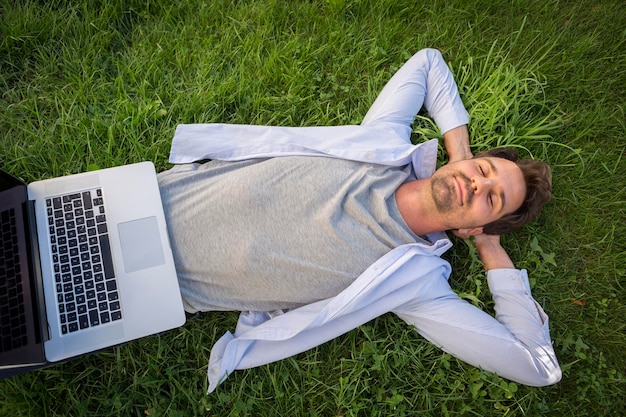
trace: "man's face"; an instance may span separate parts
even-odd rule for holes
[[[526,188],[521,170],[514,162],[501,158],[485,157],[460,161],[443,166],[435,172],[431,179],[431,192],[436,207],[449,229],[464,229],[481,227],[504,216],[517,210],[523,202],[526,192]]]

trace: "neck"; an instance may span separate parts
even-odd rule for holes
[[[428,179],[422,179],[404,183],[396,190],[395,195],[397,205],[401,215],[411,230],[417,235],[423,235],[445,230],[445,226],[440,222],[434,214],[437,212],[430,191],[430,184]]]

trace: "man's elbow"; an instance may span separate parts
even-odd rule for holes
[[[528,364],[527,369],[519,374],[519,382],[529,386],[540,387],[544,387],[558,383],[562,377],[562,372],[556,357],[553,352],[545,352],[543,357],[535,357],[535,361],[529,361]]]
[[[530,383],[525,385],[537,387],[543,387],[552,385],[557,383],[561,380],[562,376],[562,372],[558,364],[556,367],[549,369],[537,374],[537,378]]]
[[[562,377],[562,372],[555,354],[552,349],[540,349],[533,351],[526,349],[518,349],[520,350],[510,351],[508,355],[505,355],[507,361],[499,362],[497,367],[493,369],[499,376],[524,385],[536,387],[544,387],[558,383]]]

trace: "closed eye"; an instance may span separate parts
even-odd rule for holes
[[[496,197],[500,200],[498,201],[499,207],[499,212],[503,212],[506,205],[506,200],[505,193],[501,190]],[[498,173],[496,167],[491,159],[486,158],[486,162],[488,163],[490,171],[490,175],[497,178]],[[493,200],[492,196],[490,193],[491,204],[495,203]],[[481,168],[481,172],[485,176],[485,171]]]
[[[488,202],[491,208],[495,207],[494,206],[494,202],[493,195],[492,193],[489,193],[487,197],[488,198]],[[483,177],[487,177],[487,175],[485,170],[480,164],[479,166],[479,170],[481,174]]]

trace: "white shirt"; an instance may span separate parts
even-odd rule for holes
[[[255,367],[291,356],[316,346],[347,332],[387,312],[392,312],[416,328],[421,335],[447,352],[466,362],[514,381],[533,386],[549,385],[560,381],[561,373],[550,339],[547,316],[531,294],[526,271],[513,269],[488,270],[487,281],[495,303],[495,318],[458,297],[447,284],[451,266],[439,256],[452,245],[443,232],[427,236],[433,245],[418,243],[399,246],[378,260],[337,296],[285,312],[242,312],[234,334],[227,332],[212,348],[208,372],[210,393],[234,370]],[[203,159],[240,160],[253,158],[292,155],[324,156],[397,166],[411,164],[418,178],[429,177],[435,170],[438,142],[434,140],[418,145],[410,144],[411,123],[423,104],[442,132],[467,123],[469,118],[460,98],[451,73],[438,50],[426,49],[413,56],[389,81],[359,126],[313,127],[280,127],[216,124],[181,125],[177,128],[170,155],[171,163],[187,163]]]

